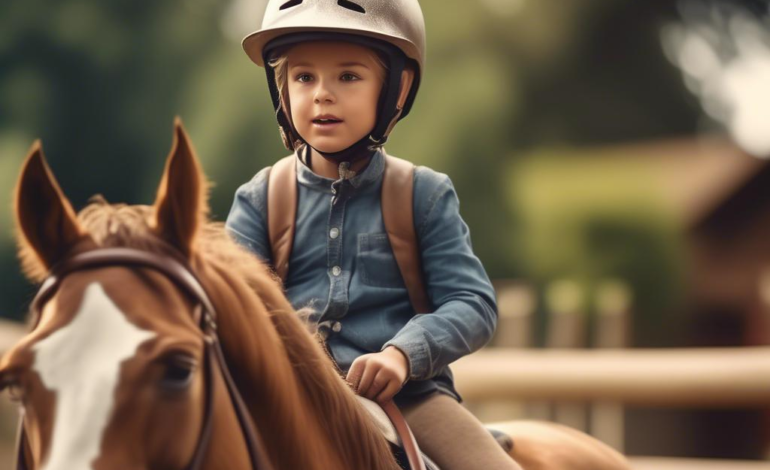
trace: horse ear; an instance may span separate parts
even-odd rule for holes
[[[208,185],[188,136],[182,124],[181,119],[177,117],[175,121],[172,149],[167,159],[164,174],[157,192],[154,221],[156,233],[188,256],[192,254],[196,237],[208,214],[207,195]]]
[[[84,238],[85,233],[78,222],[70,201],[64,196],[45,159],[40,141],[36,141],[32,146],[22,168],[15,190],[15,212],[19,252],[25,273],[33,280],[39,280],[79,241]]]

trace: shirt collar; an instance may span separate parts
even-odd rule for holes
[[[369,163],[364,170],[348,180],[354,188],[364,187],[379,180],[383,174],[384,168],[384,164],[383,149],[378,149],[371,158]],[[304,151],[304,146],[298,149],[295,153],[295,157],[297,160],[297,178],[299,183],[309,187],[327,191],[331,191],[332,184],[335,180],[318,175],[311,170],[300,157],[301,152]]]

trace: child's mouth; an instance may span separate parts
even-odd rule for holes
[[[311,121],[314,125],[324,127],[329,127],[340,123],[343,121],[336,119],[315,119]]]

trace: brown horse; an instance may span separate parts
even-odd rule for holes
[[[229,239],[221,225],[207,221],[207,183],[182,125],[177,121],[172,150],[153,206],[110,205],[98,198],[77,216],[46,165],[39,142],[33,145],[18,181],[15,201],[20,253],[25,274],[38,283],[52,273],[32,306],[34,329],[1,358],[0,381],[23,407],[21,459],[29,469],[62,470],[222,469],[331,470],[398,470],[387,443],[317,341],[309,333],[267,268]],[[545,424],[508,425],[516,443],[512,455],[527,469],[627,469],[623,457],[583,434]],[[232,383],[243,398],[247,417],[239,413],[239,400],[227,393]],[[110,262],[98,261],[98,254],[114,248]],[[226,361],[233,377],[220,367]],[[218,312],[214,330],[212,312]],[[223,356],[221,363],[211,357]]]

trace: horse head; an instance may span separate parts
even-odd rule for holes
[[[183,468],[193,459],[204,422],[206,385],[205,334],[196,323],[196,300],[158,269],[109,263],[67,272],[45,296],[32,303],[35,328],[1,359],[0,380],[25,411],[23,422],[25,441],[23,459],[29,467],[49,470]],[[125,246],[128,240],[154,248],[147,251],[155,258],[166,256],[189,259],[206,215],[206,183],[181,122],[176,123],[174,141],[153,207],[109,206],[101,201],[81,215],[91,229],[78,219],[47,165],[39,141],[34,144],[26,160],[17,185],[15,204],[20,252],[27,275],[37,282],[78,254],[91,253],[104,246]],[[232,437],[227,454],[218,456],[238,468],[238,460],[248,462],[242,443]],[[217,393],[217,425],[224,426],[235,417],[224,410],[227,394]]]
[[[294,469],[321,470],[355,469],[390,470],[397,468],[384,441],[367,417],[319,344],[309,334],[286,299],[277,280],[261,262],[231,241],[220,224],[207,222],[207,183],[181,121],[176,122],[172,149],[153,206],[110,205],[100,198],[76,215],[46,163],[39,143],[33,144],[17,183],[15,203],[18,241],[24,271],[33,282],[45,281],[31,306],[32,330],[0,360],[0,382],[19,403],[23,411],[19,469],[70,470]]]

